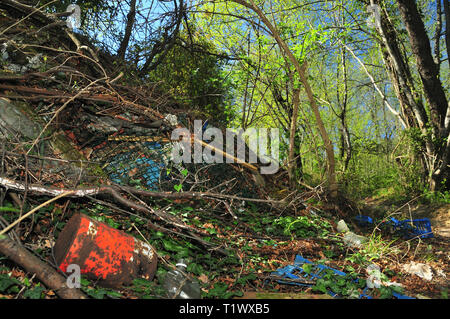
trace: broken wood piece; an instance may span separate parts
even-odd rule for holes
[[[253,165],[239,159],[234,156],[227,153],[203,141],[196,138],[193,138],[194,141],[204,146],[209,149],[214,151],[228,158],[233,160],[235,162],[253,170],[256,171],[258,170],[256,166]]]
[[[123,186],[119,188],[114,186],[106,185],[95,187],[78,188],[70,189],[52,187],[34,184],[28,184],[26,188],[25,184],[21,182],[12,180],[4,177],[0,177],[0,186],[6,187],[13,190],[24,192],[27,188],[27,192],[41,195],[56,196],[70,191],[71,193],[66,195],[69,197],[76,198],[106,194],[110,194],[111,190],[124,190],[134,194],[147,197],[169,199],[194,198],[208,198],[216,200],[221,199],[233,199],[243,201],[256,202],[274,204],[286,204],[286,201],[280,200],[254,198],[250,198],[218,193],[202,192],[164,192],[148,191],[131,187]]]
[[[138,142],[159,142],[168,143],[172,141],[168,138],[155,136],[156,137],[148,136],[108,136],[108,140],[111,141],[117,141]]]

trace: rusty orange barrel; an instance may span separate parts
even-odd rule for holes
[[[77,213],[70,219],[61,232],[54,246],[54,253],[56,261],[60,269],[65,272],[70,264],[79,265],[81,273],[98,284],[107,287],[118,287],[131,284],[132,279],[142,277],[152,280],[156,271],[157,257],[153,247],[119,230],[115,229],[104,223],[95,220],[81,213]]]

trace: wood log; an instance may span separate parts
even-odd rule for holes
[[[60,297],[64,299],[87,299],[87,296],[77,288],[69,288],[64,277],[51,267],[43,262],[37,257],[33,255],[22,246],[6,237],[2,237],[0,240],[0,253],[4,255],[30,273],[34,273],[39,280],[47,287],[53,290]]]

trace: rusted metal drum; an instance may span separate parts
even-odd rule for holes
[[[151,281],[156,271],[157,263],[157,257],[153,247],[135,238],[104,223],[94,220],[83,214],[77,212],[68,222],[60,234],[54,246],[54,253],[56,261],[63,273],[71,263],[79,266],[81,273],[101,286],[117,288],[124,285],[129,285],[134,278],[143,277]]]

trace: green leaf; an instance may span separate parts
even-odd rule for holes
[[[114,298],[118,298],[122,297],[122,294],[116,291],[110,290],[112,291],[108,291],[107,294],[107,296]]]
[[[33,299],[40,299],[42,298],[42,294],[45,289],[44,287],[40,286],[40,284],[37,284],[35,287],[26,291],[23,296],[26,298]]]
[[[199,264],[195,263],[190,263],[187,267],[187,271],[190,272],[194,273],[196,275],[200,275],[205,272],[204,271],[203,267]]]
[[[312,267],[314,265],[308,264],[304,264],[303,267],[304,272],[308,274],[311,273]]]
[[[0,274],[0,292],[4,292],[9,288],[14,285],[21,285],[20,281],[14,278],[12,278],[5,274]]]

